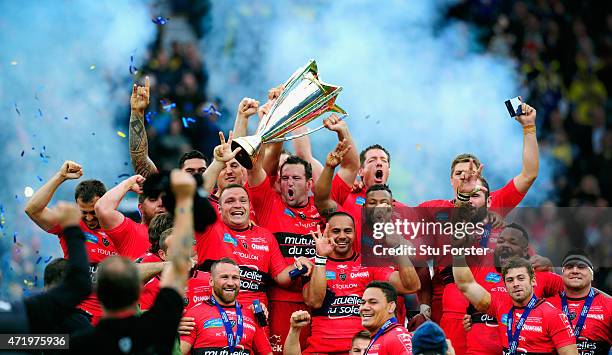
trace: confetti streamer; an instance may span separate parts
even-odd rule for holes
[[[366,120],[370,118],[370,115],[369,114],[365,116],[365,118]]]
[[[153,17],[152,22],[159,25],[164,25],[171,19],[160,16],[158,16],[154,18]]]
[[[43,257],[39,256],[36,262],[37,265],[40,264],[41,260],[42,262],[42,258]]]
[[[24,149],[23,151],[22,149],[21,156],[22,157],[23,157],[25,153]]]
[[[145,118],[148,124],[149,123],[150,123],[152,118],[154,118],[157,114],[157,112],[152,112],[150,111],[146,113]]]
[[[216,109],[212,103],[208,108],[203,109],[203,111],[202,111],[207,117],[213,115],[213,114],[219,117],[221,117],[222,116],[220,112],[217,110]]]
[[[120,179],[124,178],[128,178],[132,175],[125,173],[118,175],[119,180]]]
[[[159,101],[162,105],[162,108],[167,112],[169,112],[174,108],[176,107],[176,104],[168,100],[163,99]]]
[[[188,129],[189,123],[193,123],[197,121],[196,120],[190,117],[182,117],[183,126]]]
[[[13,241],[15,245],[17,242],[17,234],[15,231],[13,235]]]
[[[37,179],[40,181],[38,182],[43,182],[43,179],[39,176],[37,176]]]
[[[48,256],[50,257],[46,258],[44,262],[45,262],[46,265],[52,258],[52,256]]]
[[[68,120],[68,117],[66,116],[63,118],[66,120]]]
[[[16,111],[19,116],[21,116],[20,110],[19,110],[16,102],[15,101],[14,106]]]
[[[39,107],[38,112],[40,117],[42,118],[43,116],[43,114],[40,108]]]
[[[134,75],[138,73],[138,69],[134,64],[134,57],[132,54],[130,57],[130,62],[129,71],[131,75]]]
[[[126,134],[121,131],[117,131],[117,135],[121,137],[121,138],[125,138],[126,136]]]

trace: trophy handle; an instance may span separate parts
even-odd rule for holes
[[[325,127],[322,124],[321,126],[303,133],[298,134],[287,137],[282,137],[273,139],[268,141],[267,143],[275,143],[288,141],[296,139],[302,137],[320,130]],[[341,120],[345,120],[343,119],[348,118],[348,114],[346,114],[344,110],[339,107],[335,105],[333,107],[341,111],[340,112],[344,113],[345,114],[338,118]],[[339,112],[339,111],[331,110],[337,112]]]

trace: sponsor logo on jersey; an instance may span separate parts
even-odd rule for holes
[[[203,327],[204,329],[215,328],[219,328],[223,327],[223,324],[221,319],[219,318],[212,318],[214,319],[210,319],[205,322],[204,321]]]
[[[287,208],[285,208],[284,213],[285,214],[293,218],[295,218],[295,214],[290,210]]]
[[[336,273],[333,271],[326,271],[326,280],[335,280],[336,278]]]
[[[235,246],[239,245],[238,244],[237,240],[234,238],[228,233],[224,233],[223,240],[224,242],[229,243]]]
[[[359,196],[359,197],[356,198],[355,203],[357,205],[362,206],[364,205],[366,201],[364,197]]]
[[[85,237],[85,241],[90,243],[97,244],[98,244],[98,237],[90,233],[86,232],[84,232]]]
[[[501,323],[507,326],[508,324],[508,316],[505,312],[502,316],[501,321]]]
[[[486,282],[497,283],[501,281],[501,275],[498,274],[494,272],[490,272],[486,275],[485,280]]]
[[[264,251],[268,252],[269,250],[268,246],[266,245],[260,245],[252,243],[251,246],[254,250]]]

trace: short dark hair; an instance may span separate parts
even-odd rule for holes
[[[366,289],[371,288],[376,288],[381,289],[381,290],[385,296],[387,302],[396,302],[397,304],[397,299],[398,295],[396,289],[389,282],[379,281],[371,281],[366,287]]]
[[[167,238],[172,234],[173,230],[172,226],[171,228],[165,230],[160,234],[158,244],[158,250],[162,250],[165,252],[167,252],[167,248],[168,246],[166,242]]]
[[[502,269],[502,276],[504,280],[509,270],[519,268],[525,267],[527,269],[530,279],[534,279],[535,275],[533,267],[531,263],[527,260],[523,258],[519,257],[511,257],[507,262]]]
[[[481,175],[480,177],[479,175],[479,179],[481,182],[483,187],[487,188],[486,189],[484,192],[485,196],[485,199],[488,199],[490,195],[490,189],[488,181]]]
[[[221,264],[229,264],[239,267],[239,265],[232,259],[228,257],[224,257],[220,259],[213,262],[210,268],[210,271],[211,275],[215,272],[218,265]]]
[[[138,299],[140,295],[140,279],[138,270],[134,263],[125,257],[117,256],[111,256],[104,259],[99,265],[96,274],[97,279],[96,292],[100,302],[107,310],[120,310],[134,304]]]
[[[240,184],[233,183],[226,186],[220,191],[219,196],[219,203],[221,203],[221,197],[226,190],[234,188],[240,188],[246,192],[247,194],[247,196],[249,196],[248,191],[244,186]]]
[[[149,224],[148,231],[148,239],[151,245],[149,249],[150,253],[157,253],[160,248],[159,242],[161,233],[173,226],[173,219],[171,215],[166,212],[154,216],[151,220]]]
[[[453,160],[451,164],[450,174],[453,175],[454,169],[457,164],[469,162],[471,160],[473,160],[476,168],[479,168],[481,164],[480,160],[474,155],[469,153],[463,153],[458,155],[457,155]]]
[[[182,155],[179,161],[179,168],[183,168],[184,164],[185,161],[191,159],[200,159],[204,160],[206,165],[208,165],[205,156],[200,151],[196,150],[192,150],[192,151],[187,152]]]
[[[367,152],[374,149],[382,150],[387,156],[388,163],[390,164],[391,162],[391,157],[389,152],[385,148],[378,144],[374,144],[367,147],[363,150],[361,151],[360,156],[360,166],[363,166]]]
[[[290,155],[281,166],[279,170],[279,175],[283,176],[282,175],[282,172],[284,167],[289,164],[290,165],[300,164],[304,166],[306,180],[308,180],[312,178],[312,167],[310,163],[296,155]]]
[[[507,224],[502,228],[502,231],[506,229],[514,229],[519,231],[521,235],[525,240],[528,245],[529,241],[529,235],[526,229],[522,226],[514,222]]]
[[[377,191],[385,191],[389,193],[391,197],[393,196],[392,192],[388,185],[386,184],[376,184],[369,187],[368,188],[366,192],[366,197],[370,192]]]
[[[354,225],[355,225],[355,221],[353,216],[350,214],[346,212],[342,211],[334,211],[327,216],[327,222],[329,222],[332,218],[340,216],[346,216],[350,218],[353,224]]]
[[[80,198],[82,202],[88,203],[92,201],[96,197],[102,197],[106,192],[106,187],[101,181],[92,179],[82,181],[76,186],[75,191],[75,201]]]
[[[49,287],[54,286],[58,284],[64,279],[67,269],[68,263],[67,259],[61,258],[55,258],[47,264],[44,270],[44,286]]]
[[[353,343],[355,340],[360,339],[371,340],[371,336],[369,332],[365,330],[361,330],[352,337],[351,343]]]

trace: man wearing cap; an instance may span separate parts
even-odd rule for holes
[[[373,281],[367,285],[362,298],[362,302],[359,310],[362,326],[370,332],[372,338],[365,352],[365,355],[383,355],[387,354],[392,355],[412,354],[412,346],[411,335],[405,327],[398,323],[395,315],[395,311],[397,300],[397,291],[390,283],[378,281]]]
[[[440,326],[431,321],[426,321],[415,331],[412,337],[412,350],[414,355],[456,355],[449,339],[447,339],[445,334]]]
[[[593,274],[593,265],[589,258],[581,251],[570,251],[562,261],[562,273],[564,285],[564,290],[554,297],[548,299],[554,306],[561,310],[568,318],[575,337],[579,354],[608,354],[611,347],[612,321],[612,298],[592,288]]]

